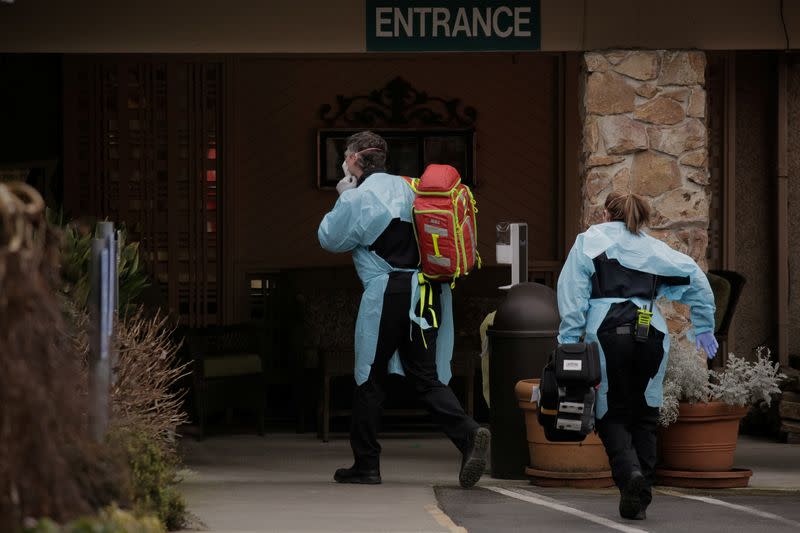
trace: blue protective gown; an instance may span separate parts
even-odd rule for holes
[[[410,321],[424,329],[432,328],[426,319],[417,317],[415,311],[419,301],[420,291],[417,279],[417,270],[394,267],[369,248],[383,233],[394,219],[412,223],[412,209],[415,196],[408,184],[400,177],[384,173],[373,173],[356,188],[344,191],[339,197],[332,211],[326,214],[318,228],[318,239],[323,249],[332,252],[351,252],[356,270],[364,288],[356,323],[355,336],[355,380],[359,386],[368,379],[377,347],[384,295],[389,278],[389,273],[395,271],[411,271],[409,310]],[[448,384],[451,377],[451,362],[454,340],[454,328],[452,312],[452,294],[448,284],[441,284],[441,316],[439,320],[436,347],[436,359],[438,379],[442,384]],[[396,351],[387,365],[389,372],[404,375],[399,355]]]
[[[706,276],[692,258],[671,248],[665,243],[646,234],[636,235],[627,230],[623,222],[616,221],[594,225],[578,236],[569,254],[558,281],[558,301],[561,320],[558,343],[575,343],[584,337],[586,342],[596,342],[600,348],[602,378],[596,405],[596,418],[602,418],[608,410],[608,382],[605,356],[596,334],[612,304],[630,300],[639,307],[649,307],[649,300],[637,297],[629,298],[592,298],[591,279],[595,271],[593,260],[605,252],[609,259],[616,259],[623,267],[659,276],[689,277],[689,285],[660,285],[656,297],[664,297],[690,306],[694,333],[698,334],[714,330],[714,298]],[[657,373],[649,382],[645,390],[645,403],[651,407],[660,407],[663,400],[663,380],[669,352],[669,336],[664,318],[655,306],[651,325],[664,334],[663,345],[664,355]]]

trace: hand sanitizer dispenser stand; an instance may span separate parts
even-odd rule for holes
[[[511,284],[509,285],[500,287],[500,289],[508,289],[516,284],[523,283],[528,281],[528,254],[527,250],[528,236],[528,228],[526,223],[512,222],[514,223],[502,222],[496,226],[496,259],[499,264],[507,264],[511,265]]]

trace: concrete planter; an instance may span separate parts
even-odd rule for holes
[[[582,442],[550,442],[545,438],[544,431],[537,419],[538,403],[530,401],[534,386],[538,386],[539,379],[520,380],[515,388],[518,403],[524,414],[530,458],[530,467],[525,470],[533,485],[546,486],[566,486],[582,488],[597,488],[614,486],[605,448],[597,435],[593,433]]]

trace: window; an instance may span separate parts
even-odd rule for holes
[[[387,171],[392,174],[419,177],[428,165],[434,163],[451,165],[456,168],[461,176],[463,183],[471,187],[475,186],[475,129],[421,130],[389,130],[373,129],[374,132],[384,137],[388,144]],[[318,134],[318,161],[317,186],[322,189],[335,188],[336,184],[343,176],[341,165],[343,161],[346,139],[361,129],[319,129]]]

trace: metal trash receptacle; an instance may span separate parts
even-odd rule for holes
[[[525,479],[525,470],[529,462],[529,453],[523,412],[519,409],[514,386],[522,379],[540,378],[542,370],[549,356],[557,344],[559,317],[556,292],[549,287],[536,283],[519,283],[510,289],[507,296],[498,307],[494,323],[487,331],[490,348],[490,420],[492,436],[491,441],[491,477],[502,479]]]

